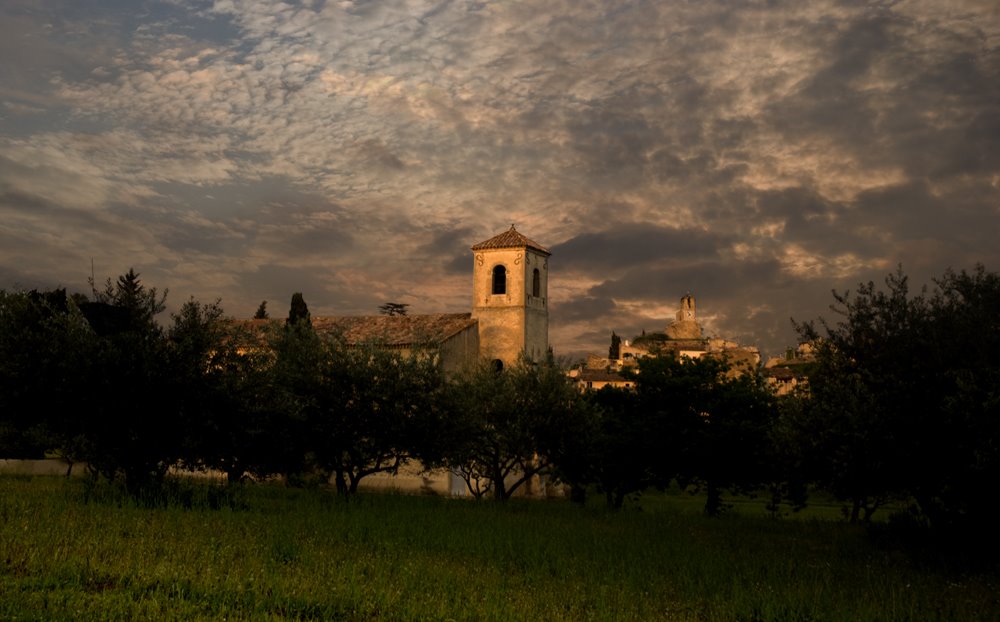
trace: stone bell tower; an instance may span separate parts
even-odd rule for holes
[[[480,357],[506,367],[515,363],[522,352],[535,361],[542,361],[548,349],[548,300],[547,289],[549,252],[545,248],[516,231],[513,224],[510,229],[472,247],[474,256],[472,317],[479,321]]]
[[[666,328],[665,332],[668,338],[685,340],[702,339],[703,335],[702,329],[696,318],[695,311],[696,311],[695,298],[689,293],[680,299],[679,309],[676,314],[676,319]]]

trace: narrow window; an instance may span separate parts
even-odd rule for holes
[[[540,272],[536,267],[533,271],[533,275],[532,294],[535,297],[540,297]]]
[[[492,294],[506,294],[506,268],[502,265],[498,265],[493,268],[492,279]]]

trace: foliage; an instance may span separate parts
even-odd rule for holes
[[[277,358],[274,371],[276,379],[294,410],[294,420],[300,430],[299,447],[291,455],[303,455],[300,467],[333,475],[338,491],[344,494],[353,494],[364,477],[381,472],[396,473],[418,450],[425,431],[436,429],[432,419],[437,417],[444,380],[432,357],[417,352],[407,355],[372,344],[351,347],[335,336],[320,337],[303,327],[289,326],[276,343]]]
[[[266,308],[267,302],[266,300],[263,300],[258,307],[256,311],[253,316],[253,319],[257,320],[266,319],[270,319]]]
[[[71,460],[75,452],[70,450],[71,438],[61,432],[75,423],[80,394],[86,389],[85,381],[78,371],[92,338],[89,327],[74,303],[67,298],[65,290],[60,289],[47,292],[0,292],[0,449],[5,457],[38,458],[51,447],[60,447]]]
[[[901,268],[885,279],[885,290],[878,290],[872,282],[861,284],[855,294],[834,292],[834,311],[843,318],[834,325],[807,323],[798,326],[802,336],[818,342],[817,367],[810,379],[811,402],[802,419],[803,438],[813,438],[814,472],[819,480],[852,504],[851,519],[864,519],[882,500],[894,496],[914,498],[924,516],[937,526],[986,524],[991,513],[987,490],[1000,474],[1000,404],[996,389],[1000,371],[1000,277],[979,265],[973,273],[947,271],[931,293],[910,294],[908,280]]]
[[[464,478],[470,493],[477,497],[489,494],[496,500],[505,501],[517,490],[535,478],[550,473],[554,456],[565,455],[568,441],[579,427],[585,405],[552,359],[536,364],[523,356],[517,363],[501,371],[486,361],[466,370],[449,384],[446,410],[449,432],[439,437],[444,447],[439,462]]]
[[[718,515],[723,509],[721,491],[742,492],[759,487],[772,477],[768,469],[769,434],[775,412],[774,398],[754,369],[734,374],[726,360],[708,356],[695,359],[678,358],[669,354],[641,359],[637,376],[639,407],[648,420],[646,436],[653,444],[644,448],[656,461],[649,468],[658,484],[662,486],[676,478],[683,483],[705,488],[707,494],[705,510],[708,515]]]
[[[381,315],[396,316],[403,316],[407,315],[409,304],[405,303],[387,302],[379,306],[379,311]]]
[[[611,344],[609,348],[609,359],[614,360],[621,358],[621,339],[613,330],[611,338]]]
[[[620,510],[627,496],[640,493],[657,481],[654,460],[655,440],[649,425],[650,420],[639,406],[637,394],[630,390],[607,386],[584,395],[592,409],[587,420],[591,425],[569,438],[573,441],[572,449],[558,461],[560,476],[574,484],[574,490],[583,488],[586,483],[594,483],[605,496],[607,508]]]
[[[131,269],[114,283],[109,279],[104,292],[95,292],[96,300],[82,306],[82,311],[97,334],[87,353],[89,361],[79,369],[86,377],[87,390],[80,396],[80,421],[79,437],[83,439],[81,455],[91,469],[110,479],[122,477],[130,490],[138,495],[146,487],[159,485],[169,467],[180,457],[183,429],[180,418],[181,398],[178,388],[183,381],[172,367],[164,332],[153,318],[164,309],[164,296],[159,296],[155,288],[146,289],[135,271]]]
[[[293,325],[300,322],[310,323],[310,315],[307,304],[304,300],[302,293],[297,292],[293,294],[291,301],[288,318],[286,324]]]

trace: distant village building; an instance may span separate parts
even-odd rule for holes
[[[802,343],[794,350],[789,348],[783,356],[770,358],[764,365],[763,374],[767,383],[771,386],[779,396],[791,394],[795,392],[804,390],[808,385],[808,377],[816,361],[815,346],[810,343]]]
[[[608,386],[625,389],[632,389],[635,383],[634,379],[627,378],[618,371],[612,371],[608,369],[600,369],[584,368],[569,371],[569,376],[581,391],[593,390],[596,391]]]
[[[671,353],[681,359],[696,359],[706,356],[724,359],[731,364],[730,375],[737,375],[749,369],[756,369],[761,359],[757,346],[744,346],[729,340],[717,338],[705,338],[703,330],[697,318],[695,297],[688,293],[680,299],[679,307],[674,319],[662,332],[644,333],[633,340],[622,340],[613,332],[609,356],[589,355],[584,367],[569,373],[581,390],[596,390],[605,386],[631,389],[635,382],[631,377],[620,373],[625,369],[637,366],[641,358],[666,353]]]

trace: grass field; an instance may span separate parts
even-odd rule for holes
[[[803,518],[774,520],[750,510],[714,520],[701,516],[697,499],[666,495],[646,500],[643,511],[629,510],[615,514],[560,502],[520,501],[504,505],[427,497],[363,495],[346,502],[323,490],[293,490],[262,484],[230,492],[187,484],[176,489],[175,502],[164,507],[140,507],[105,489],[93,489],[80,479],[0,476],[0,620],[156,619],[269,620],[304,619],[471,620],[1000,620],[997,574],[963,572],[917,562],[893,547],[873,544],[864,530],[838,521]]]

